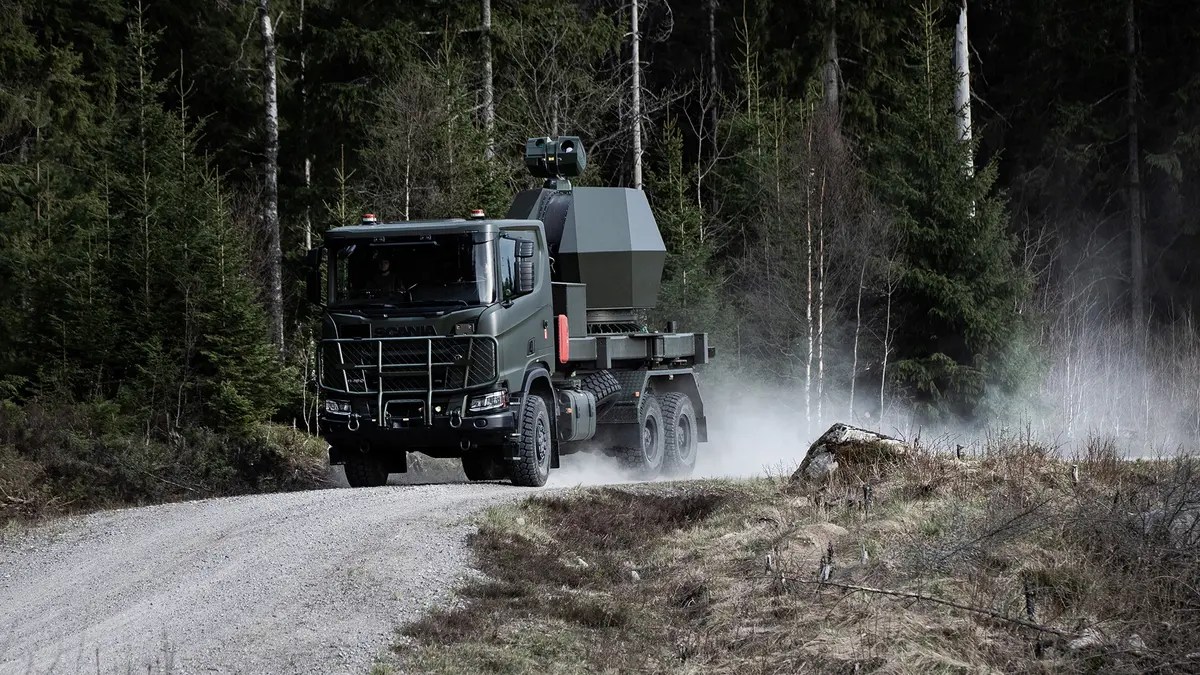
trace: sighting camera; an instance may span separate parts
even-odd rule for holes
[[[545,137],[527,139],[525,151],[525,163],[531,175],[552,180],[579,176],[586,169],[586,154],[580,138],[575,136],[563,136],[555,138]]]

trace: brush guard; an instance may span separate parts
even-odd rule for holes
[[[401,418],[406,426],[416,420],[409,407],[418,403],[422,426],[428,427],[433,425],[433,400],[435,395],[461,394],[493,386],[497,380],[496,362],[498,343],[493,336],[455,336],[376,338],[329,338],[320,341],[319,385],[327,393],[353,396],[376,395],[377,426],[389,428],[392,415],[389,410],[394,405],[409,408]]]

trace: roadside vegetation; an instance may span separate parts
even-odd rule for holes
[[[965,459],[926,451],[892,462],[845,467],[820,486],[798,484],[785,475],[739,482],[721,481],[583,489],[496,508],[485,514],[473,543],[483,577],[466,588],[463,605],[437,613],[404,628],[396,650],[410,671],[455,673],[592,672],[929,672],[989,670],[1008,672],[1196,672],[1200,657],[1200,465],[1193,459],[1121,461],[1111,445],[1097,442],[1075,460],[1056,459],[1046,447],[1011,439],[994,441]]]
[[[105,404],[45,405],[37,403],[21,406],[0,399],[0,524],[95,509],[256,492],[302,489],[322,486],[327,477],[325,445],[306,433],[280,425],[256,424],[237,431],[218,432],[202,427],[184,427],[162,432],[133,428],[114,406]]]

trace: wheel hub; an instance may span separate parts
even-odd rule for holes
[[[654,419],[647,419],[642,430],[642,445],[643,451],[648,459],[652,461],[657,458],[659,451],[657,440],[658,432]]]
[[[693,451],[691,426],[690,421],[686,416],[680,416],[677,426],[676,433],[676,437],[680,453],[680,457],[685,460],[689,459]]]
[[[546,424],[544,420],[539,418],[535,430],[535,454],[539,465],[543,463],[547,456],[547,448],[549,444],[549,436]]]

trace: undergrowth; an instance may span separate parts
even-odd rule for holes
[[[96,509],[245,493],[301,489],[321,486],[326,480],[324,445],[306,434],[283,426],[261,425],[237,432],[223,432],[200,427],[185,427],[165,433],[134,428],[109,404],[23,405],[0,400],[0,523]]]
[[[702,672],[707,673],[1000,671],[1011,672],[1196,672],[1200,661],[1200,466],[1192,459],[1126,462],[1100,442],[1070,461],[1032,443],[994,443],[977,457],[963,460],[918,450],[902,458],[845,465],[829,481],[814,485],[779,476],[742,482],[712,481],[579,490],[492,509],[472,541],[483,578],[464,589],[464,603],[406,626],[396,651],[417,672]]]

